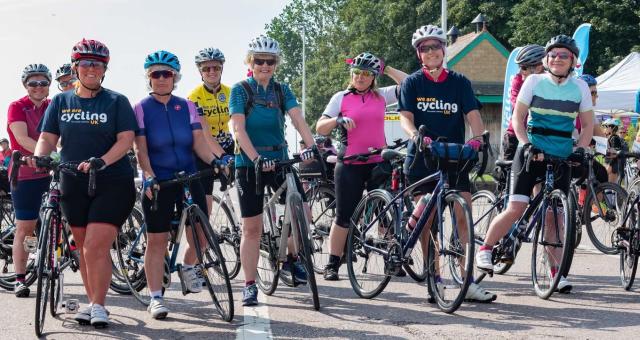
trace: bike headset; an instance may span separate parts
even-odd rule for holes
[[[160,50],[152,53],[148,55],[145,59],[144,68],[147,73],[148,79],[150,75],[149,68],[155,65],[161,65],[166,66],[170,68],[170,70],[174,72],[174,76],[172,80],[172,86],[171,90],[167,93],[162,94],[154,92],[150,92],[150,96],[154,94],[160,96],[170,96],[175,88],[175,85],[181,78],[180,70],[181,68],[179,61],[176,55],[170,52],[164,50]],[[149,78],[149,88],[151,88],[151,81]]]
[[[72,48],[71,58],[71,62],[77,66],[78,62],[81,60],[87,59],[96,60],[104,63],[105,67],[105,74],[106,72],[108,63],[110,59],[110,53],[108,48],[102,42],[95,40],[86,40],[84,38]],[[104,73],[97,88],[91,88],[87,86],[78,78],[78,82],[85,88],[91,91],[92,98],[94,96],[94,92],[97,93],[102,87],[102,83],[105,77]]]
[[[574,64],[577,60],[579,53],[579,49],[574,39],[568,36],[562,34],[553,37],[548,41],[545,47],[545,53],[546,53],[544,66],[546,71],[552,75],[560,79],[567,78],[572,73],[574,69]],[[558,75],[552,72],[548,65],[548,54],[550,50],[557,47],[567,48],[573,55],[572,64],[565,75]]]

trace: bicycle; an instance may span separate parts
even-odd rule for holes
[[[289,234],[293,239],[294,249],[289,249],[301,262],[307,274],[307,284],[312,298],[313,308],[319,311],[320,305],[315,277],[313,261],[313,248],[311,243],[309,226],[301,194],[297,189],[293,165],[302,161],[299,155],[294,155],[292,159],[276,161],[276,172],[285,172],[285,180],[274,193],[268,185],[266,189],[263,218],[264,224],[260,244],[256,282],[261,291],[267,295],[272,295],[276,290],[279,278],[289,286],[295,287],[300,284],[292,273],[291,277],[286,277],[280,273],[280,265],[289,260],[290,267],[293,268],[292,260],[287,255]],[[262,160],[255,163],[256,185],[256,192],[262,189]],[[286,190],[286,196],[283,213],[279,214],[276,205]],[[321,159],[318,150],[314,144],[313,148],[316,159]],[[322,162],[323,171],[325,171],[324,162]]]
[[[169,287],[171,282],[171,273],[177,272],[180,274],[181,264],[176,264],[182,237],[186,228],[191,228],[193,235],[203,235],[206,244],[201,244],[201,237],[193,237],[195,248],[200,269],[215,308],[224,321],[232,321],[234,314],[233,296],[229,277],[222,253],[219,245],[221,241],[213,230],[206,215],[193,201],[189,190],[190,183],[204,176],[211,175],[215,169],[207,169],[191,174],[180,172],[176,174],[176,178],[160,183],[158,188],[153,189],[152,209],[157,209],[157,198],[158,190],[174,185],[181,185],[183,189],[183,209],[171,223],[171,228],[169,242],[165,259],[165,271],[163,281],[163,291]],[[145,306],[149,305],[151,298],[148,290],[144,268],[144,259],[146,247],[146,224],[143,224],[136,234],[132,233],[125,234],[124,240],[116,243],[119,264],[123,276],[135,298]],[[179,274],[183,296],[188,293],[182,278]]]
[[[350,282],[357,295],[364,298],[373,298],[382,292],[392,277],[397,274],[402,266],[410,261],[412,252],[433,212],[435,217],[428,229],[429,237],[427,248],[427,283],[429,294],[434,295],[439,308],[446,313],[452,313],[458,309],[464,299],[471,280],[473,267],[474,242],[470,242],[474,236],[470,207],[459,191],[449,189],[448,176],[449,166],[455,166],[461,171],[470,168],[478,159],[478,153],[467,145],[435,141],[428,145],[422,142],[426,128],[422,125],[419,130],[418,152],[414,161],[424,156],[425,160],[432,157],[438,164],[436,172],[399,191],[394,197],[386,190],[377,189],[367,193],[359,203],[351,220],[353,224],[349,231],[347,242],[347,263]],[[402,217],[406,193],[412,192],[415,188],[430,181],[437,181],[434,191],[427,199],[426,206],[413,229],[406,230]],[[383,150],[382,158],[390,161],[403,157],[403,153],[393,150]],[[382,261],[382,269],[374,273],[370,273]],[[488,141],[488,132],[482,135],[486,145]],[[485,150],[483,159],[488,155]],[[447,279],[447,273],[452,274]]]
[[[12,251],[16,227],[15,218],[15,213],[13,207],[13,203],[10,195],[5,193],[0,196],[0,287],[10,291],[14,291],[16,275],[13,266],[13,255]],[[36,279],[34,266],[34,256],[30,256],[27,264],[27,268],[25,280],[25,285],[30,286]]]
[[[43,334],[47,305],[49,304],[51,317],[56,317],[59,311],[65,303],[63,299],[64,295],[64,270],[69,267],[75,272],[80,269],[79,254],[75,247],[71,242],[70,229],[61,212],[60,203],[61,196],[60,187],[60,173],[62,172],[74,175],[78,173],[77,167],[82,162],[58,162],[47,156],[43,157],[31,156],[35,161],[37,168],[52,171],[53,175],[49,190],[45,195],[44,203],[41,209],[41,226],[38,241],[36,260],[36,273],[37,281],[35,319],[35,333],[39,337]],[[21,160],[22,156],[19,151],[14,151],[12,155],[12,184],[17,180],[18,167],[27,163]],[[92,167],[89,173],[89,184],[88,193],[91,197],[95,192],[95,165],[93,160],[89,160]]]
[[[235,208],[230,195],[230,190],[233,185],[233,180],[229,179],[224,176],[220,176],[221,188],[220,186],[221,195],[213,194],[212,210],[210,216],[210,223],[215,231],[218,235],[220,242],[220,246],[225,262],[228,274],[230,279],[234,279],[240,271],[241,266],[240,255],[241,227]]]
[[[584,155],[577,153],[573,153],[566,159],[559,158],[544,154],[544,160],[546,168],[542,190],[532,199],[524,213],[516,222],[509,233],[493,248],[492,262],[495,265],[506,260],[508,264],[514,261],[523,243],[532,243],[531,276],[536,295],[543,299],[548,299],[554,292],[562,275],[568,271],[573,254],[575,211],[566,195],[559,189],[554,190],[555,168],[561,164],[581,163]],[[530,163],[535,155],[540,153],[526,152],[525,157],[525,169],[529,171]],[[482,270],[483,272],[475,281],[480,282],[487,274],[493,276],[493,271]],[[556,227],[554,231],[550,231],[547,221],[549,213]],[[475,245],[484,244],[484,240],[476,236]],[[557,273],[554,277],[551,273],[553,266],[557,267]],[[566,246],[566,242],[570,242],[570,246]]]

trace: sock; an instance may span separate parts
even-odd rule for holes
[[[246,281],[245,283],[245,287],[251,286],[251,285],[255,284],[255,280],[250,280],[252,281]]]
[[[442,279],[441,279],[440,275],[436,275],[434,281],[437,283],[442,283]]]
[[[151,291],[150,294],[152,298],[156,298],[161,299],[162,297],[162,290],[157,290],[159,291]]]
[[[479,250],[482,251],[492,251],[493,247],[494,246],[485,245],[481,245],[483,246],[480,246]]]
[[[16,274],[16,280],[17,282],[21,282],[24,283],[25,281],[26,274]]]
[[[330,255],[329,259],[328,264],[335,268],[338,268],[340,265],[341,261],[341,257],[339,256],[334,255]]]

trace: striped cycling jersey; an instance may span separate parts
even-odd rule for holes
[[[571,154],[573,146],[573,140],[571,134],[575,126],[575,121],[579,113],[592,110],[592,104],[589,89],[586,83],[579,79],[571,77],[559,84],[552,79],[549,73],[531,75],[526,79],[521,89],[517,100],[529,107],[529,114],[527,122],[527,134],[530,141],[534,146],[553,156],[565,158]]]

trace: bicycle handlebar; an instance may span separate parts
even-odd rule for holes
[[[52,170],[56,172],[59,171],[67,172],[75,175],[80,172],[77,168],[81,162],[76,161],[70,162],[62,162],[54,160],[49,156],[27,156],[35,161],[36,169],[44,169],[47,171]],[[14,150],[11,157],[12,162],[10,180],[12,190],[15,190],[17,186],[19,169],[22,166],[26,166],[27,162],[22,159],[22,155],[20,151]],[[94,183],[94,190],[93,194],[90,187],[88,191],[89,196],[93,196],[95,194],[95,170],[92,175],[90,171],[89,183]]]
[[[368,161],[369,157],[375,155],[381,154],[383,150],[390,149],[394,149],[392,150],[398,149],[407,145],[409,140],[395,139],[393,145],[389,145],[379,148],[374,148],[369,151],[365,153],[355,154],[347,156],[338,156],[338,160],[341,161],[355,160],[357,161],[364,162]]]
[[[256,181],[256,193],[262,192],[262,168],[264,160],[261,157],[254,165],[254,170]],[[300,158],[300,154],[293,154],[291,159],[283,160],[273,160],[276,167],[275,171],[277,171],[283,167],[290,166],[297,163],[303,162],[304,161]],[[311,148],[314,154],[314,158],[320,162],[321,166],[321,174],[322,178],[327,178],[327,174],[326,165],[325,161],[316,145],[313,145]]]

